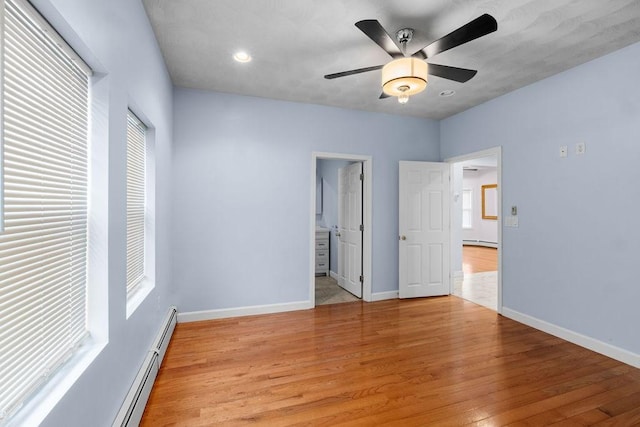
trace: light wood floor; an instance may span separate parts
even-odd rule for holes
[[[485,247],[465,245],[463,248],[463,271],[465,274],[469,274],[492,271],[497,271],[497,249]]]
[[[541,426],[640,425],[640,370],[628,366],[497,315],[492,311],[455,296],[428,299],[392,300],[370,303],[357,302],[322,306],[311,310],[183,324],[178,325],[145,412],[142,426],[187,426],[255,424],[273,426],[306,425],[337,425],[374,426],[386,424],[406,426],[517,425]]]

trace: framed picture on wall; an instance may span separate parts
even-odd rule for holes
[[[498,216],[497,197],[497,184],[490,184],[486,185],[482,185],[482,219],[493,220],[497,220]]]

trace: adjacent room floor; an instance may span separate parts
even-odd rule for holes
[[[463,246],[463,267],[464,279],[456,279],[454,282],[453,294],[480,305],[484,306],[493,310],[497,310],[497,249],[478,246]]]
[[[453,294],[460,297],[493,310],[497,310],[497,249],[478,246],[463,246],[463,265],[464,279],[459,279],[454,282]],[[316,276],[315,281],[315,306],[356,301],[361,300],[339,286],[336,280],[328,276]]]
[[[336,280],[329,276],[317,276],[315,279],[315,302],[316,306],[320,305],[359,301],[360,299],[339,286]]]

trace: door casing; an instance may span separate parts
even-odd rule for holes
[[[497,194],[498,214],[497,224],[498,232],[497,244],[498,250],[498,260],[497,273],[498,277],[497,290],[497,313],[502,314],[503,301],[502,298],[502,219],[503,215],[502,202],[502,147],[499,146],[488,149],[459,156],[448,158],[443,160],[451,165],[452,170],[453,164],[465,161],[484,157],[495,156],[497,160],[497,178],[498,190]],[[453,233],[450,231],[451,242],[450,246],[452,251],[455,245],[462,243],[453,241]],[[454,196],[454,186],[450,184],[450,198],[453,203]],[[450,276],[452,279],[450,282],[450,294],[453,294],[453,271],[451,271]],[[451,215],[453,215],[453,209],[451,209]],[[453,170],[450,171],[453,177]]]
[[[362,162],[364,171],[363,198],[363,226],[364,230],[362,250],[362,269],[364,278],[362,288],[362,300],[368,302],[372,301],[372,203],[372,156],[364,155],[327,152],[317,152],[313,151],[311,158],[310,201],[309,256],[309,291],[308,308],[315,308],[315,270],[314,272],[315,258],[316,198],[316,181],[317,159],[327,159],[357,161]]]

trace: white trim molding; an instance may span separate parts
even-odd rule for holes
[[[462,242],[463,246],[478,246],[492,248],[498,248],[498,243],[496,242],[492,242],[477,240],[463,240]]]
[[[178,313],[178,323],[192,322],[217,319],[246,316],[277,313],[309,309],[315,308],[310,300],[295,302],[276,304],[219,309]]]
[[[635,367],[640,369],[640,355],[584,335],[556,325],[505,307],[504,306],[502,314],[506,317],[565,340],[580,346]]]

